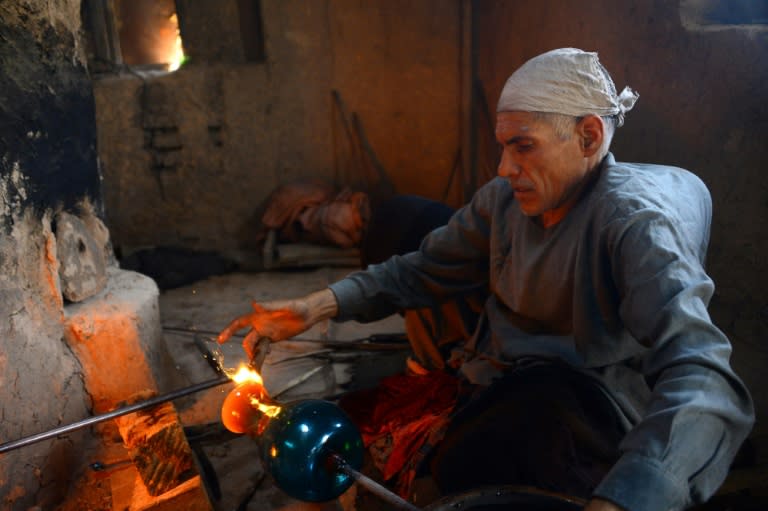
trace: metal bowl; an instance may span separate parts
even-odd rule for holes
[[[446,496],[430,504],[424,511],[581,511],[586,504],[584,500],[579,498],[529,487],[521,486],[490,486],[471,490],[458,494]]]

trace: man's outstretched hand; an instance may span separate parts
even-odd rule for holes
[[[318,322],[334,316],[337,311],[337,303],[334,295],[328,288],[299,299],[267,302],[262,305],[252,302],[253,311],[235,319],[218,335],[217,340],[219,344],[226,342],[237,332],[245,328],[249,329],[243,340],[243,347],[249,360],[253,358],[257,342],[265,336],[276,342],[293,337],[305,331]]]

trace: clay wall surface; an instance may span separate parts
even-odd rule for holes
[[[91,87],[79,41],[80,0],[54,2],[31,0],[0,3],[0,118],[0,280],[0,442],[11,442],[88,416],[89,399],[84,389],[79,363],[64,342],[63,299],[59,277],[54,212],[74,208],[80,201],[98,196],[99,179],[96,167],[95,132]],[[39,505],[48,509],[61,500],[73,475],[73,467],[81,466],[80,433],[74,433],[0,455],[0,508],[16,511]]]
[[[416,193],[442,199],[458,146],[459,64],[459,5],[435,0],[416,2],[290,1],[262,0],[260,16],[264,37],[264,60],[248,59],[243,49],[240,13],[236,0],[211,3],[179,2],[181,33],[188,33],[189,62],[170,75],[124,73],[95,77],[99,149],[103,171],[107,222],[116,245],[127,253],[138,247],[166,245],[205,250],[225,250],[253,246],[262,203],[278,185],[301,179],[319,178],[360,189],[375,186],[379,177],[374,173],[370,155],[378,159],[395,188],[402,193]],[[372,152],[365,153],[363,138]]]

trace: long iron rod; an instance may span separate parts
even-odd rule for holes
[[[360,484],[379,497],[400,509],[408,511],[421,511],[419,508],[386,488],[377,482],[351,467],[341,456],[333,453],[332,458],[335,463],[337,470],[343,472],[354,479]]]
[[[361,338],[345,341],[337,341],[320,339],[294,338],[288,339],[292,342],[302,342],[319,344],[325,347],[343,349],[363,351],[388,351],[407,350],[411,348],[405,333],[380,333]],[[202,329],[197,329],[169,326],[163,325],[163,330],[180,334],[191,335],[202,335],[217,336],[220,332]],[[245,334],[234,333],[231,338],[244,338]]]
[[[63,434],[124,415],[148,408],[198,392],[232,381],[229,377],[223,376],[173,391],[169,393],[123,407],[70,424],[6,443],[0,444],[0,454],[51,438]]]

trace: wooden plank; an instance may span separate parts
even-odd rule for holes
[[[475,33],[473,15],[473,0],[462,0],[460,17],[461,23],[461,56],[460,69],[461,91],[461,117],[460,132],[463,179],[463,192],[462,203],[468,203],[478,186],[476,159],[477,150],[476,119],[474,96],[474,84],[476,72],[475,44]]]
[[[115,419],[122,438],[132,460],[137,469],[149,495],[154,496],[160,495],[178,486],[188,480],[198,475],[193,455],[174,407],[169,401],[155,407],[119,417]],[[142,395],[138,395],[131,401],[136,402],[153,396],[149,392]]]

